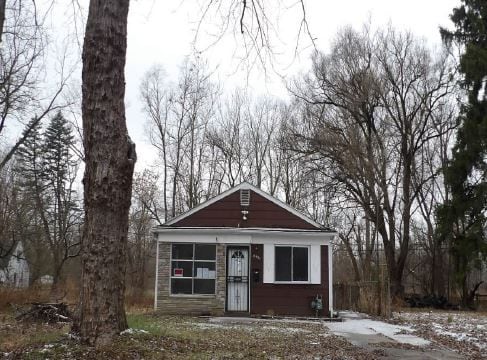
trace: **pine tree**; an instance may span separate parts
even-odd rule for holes
[[[454,260],[454,270],[458,281],[462,288],[462,303],[467,306],[471,305],[473,294],[468,285],[468,275],[472,268],[480,265],[487,257],[486,224],[485,213],[487,209],[487,92],[485,86],[485,80],[487,76],[487,2],[483,0],[462,0],[462,5],[454,9],[451,18],[455,25],[455,31],[441,30],[442,38],[447,42],[455,41],[464,46],[464,52],[460,60],[460,70],[463,75],[463,84],[468,94],[468,103],[462,105],[456,142],[451,161],[445,172],[445,179],[451,191],[451,197],[438,210],[438,232],[440,237],[446,241],[450,241]]]
[[[42,154],[42,139],[40,122],[39,124],[35,117],[26,126],[23,136],[27,131],[28,134],[23,144],[18,148],[16,156],[16,164],[15,168],[16,172],[20,174],[20,180],[18,184],[23,191],[31,193],[36,191],[36,189],[42,190],[43,185],[42,178],[42,169],[43,165]],[[29,131],[30,127],[37,122],[32,129]]]
[[[42,147],[43,141],[41,124],[34,118],[25,126],[23,136],[27,133],[24,143],[18,149],[15,156],[14,170],[16,179],[14,185],[17,189],[18,202],[21,206],[18,217],[16,221],[18,229],[19,238],[21,238],[30,262],[31,280],[36,279],[50,270],[49,263],[50,253],[46,246],[46,241],[41,219],[41,210],[43,202],[43,193],[46,185],[43,176],[43,159],[42,155],[43,151]],[[29,129],[33,126],[32,130]]]
[[[41,248],[48,251],[50,270],[54,280],[53,291],[57,290],[63,266],[69,258],[77,255],[78,249],[78,234],[75,226],[80,219],[80,210],[76,200],[75,193],[72,188],[77,170],[77,164],[70,150],[74,142],[74,137],[68,123],[59,111],[51,120],[44,132],[37,124],[28,135],[23,145],[19,148],[16,158],[16,171],[19,179],[19,186],[22,196],[30,202],[29,212],[31,217],[30,232],[35,233],[41,231],[42,235],[32,240],[36,249]],[[44,258],[44,254],[35,254],[39,258]],[[30,127],[35,120],[31,121],[26,128]]]
[[[54,187],[61,189],[69,179],[71,167],[75,165],[72,154],[69,149],[74,145],[74,137],[70,128],[66,120],[59,111],[51,120],[44,134],[43,154],[44,174],[44,178]]]
[[[44,225],[48,233],[47,237],[52,256],[54,291],[59,282],[63,265],[68,258],[75,255],[78,251],[73,251],[77,246],[76,236],[72,232],[72,220],[77,218],[79,211],[76,201],[75,193],[72,188],[78,167],[70,149],[74,144],[74,137],[67,121],[59,111],[51,120],[44,133],[43,140],[43,171],[42,176],[46,184],[46,188],[44,192],[45,201],[44,208]]]

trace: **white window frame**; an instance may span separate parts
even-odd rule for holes
[[[290,245],[280,244],[278,245],[274,245],[273,253],[274,259],[274,283],[279,284],[311,284],[311,250],[310,246],[306,245]],[[280,247],[301,248],[307,248],[307,262],[308,268],[307,275],[308,279],[305,281],[296,281],[292,280],[293,276],[293,250],[291,250],[291,281],[282,281],[276,280],[276,272],[275,270],[277,261],[276,252],[276,248]]]
[[[169,295],[176,297],[212,297],[216,296],[217,290],[217,250],[217,245],[213,243],[208,243],[190,242],[184,243],[179,242],[175,243],[171,243],[170,260],[170,264],[169,269],[170,273],[169,282]],[[211,279],[215,281],[215,292],[210,294],[202,294],[194,292],[194,279],[202,279],[194,276],[194,262],[210,262],[215,263],[215,278]],[[184,294],[172,293],[172,279],[192,279],[192,294]],[[172,261],[184,262],[193,262],[192,272],[192,276],[188,277],[174,276],[172,268]],[[215,260],[211,260],[195,259],[195,245],[211,245],[215,247]],[[174,245],[193,245],[193,254],[191,260],[187,259],[174,259],[172,250]]]

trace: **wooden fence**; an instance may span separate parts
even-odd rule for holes
[[[385,317],[390,317],[391,313],[391,306],[389,284],[387,281],[367,281],[369,282],[347,283],[342,283],[334,284],[333,290],[334,309],[339,310],[350,310]]]

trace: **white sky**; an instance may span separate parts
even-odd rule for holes
[[[206,1],[186,0],[169,1],[155,0],[131,1],[129,16],[128,43],[126,73],[126,91],[127,121],[130,135],[137,144],[139,158],[137,167],[138,171],[154,161],[156,154],[148,142],[145,133],[145,121],[138,98],[138,90],[141,78],[145,72],[155,63],[162,64],[171,79],[175,80],[178,75],[178,68],[186,55],[190,54],[198,20],[201,14],[199,6]],[[305,0],[309,26],[318,48],[326,50],[340,27],[351,25],[358,28],[370,20],[374,27],[387,26],[390,22],[395,28],[410,30],[417,36],[423,38],[432,46],[438,46],[441,42],[439,31],[439,26],[451,27],[449,15],[454,7],[459,5],[459,0]],[[281,38],[274,42],[276,54],[274,60],[274,68],[287,79],[308,67],[311,50],[309,38],[304,38],[299,47],[304,48],[293,62],[297,34],[302,14],[299,5],[286,9],[287,5],[281,6],[279,15],[275,12],[276,26]],[[231,34],[203,53],[217,77],[224,85],[226,91],[231,91],[234,86],[246,86],[247,71],[238,68],[238,62],[232,58],[236,47],[241,46]],[[251,73],[248,85],[253,94],[264,93],[276,96],[286,96],[285,83],[279,76],[268,70],[268,77],[256,70]],[[208,19],[200,31],[202,41],[197,44],[201,49],[210,39],[204,34],[216,30],[211,27],[212,19]],[[274,0],[265,0],[270,5]],[[287,1],[291,5],[297,2]]]
[[[130,5],[126,70],[126,93],[127,123],[130,135],[137,145],[138,159],[136,170],[141,170],[154,162],[156,155],[145,134],[146,122],[139,99],[139,84],[144,73],[154,64],[161,64],[167,72],[169,80],[176,80],[179,72],[179,67],[186,56],[190,55],[196,27],[201,16],[201,8],[211,0],[132,0]],[[412,31],[416,36],[423,38],[432,46],[440,45],[439,26],[451,27],[449,16],[453,8],[461,3],[457,0],[305,0],[308,23],[318,49],[326,50],[337,32],[342,26],[351,25],[358,29],[365,23],[370,22],[375,27],[391,25],[399,29]],[[297,35],[302,14],[299,0],[261,0],[267,6],[273,6],[277,3],[282,3],[277,12],[269,9],[268,13],[278,35],[272,42],[275,55],[266,75],[257,69],[250,72],[240,68],[234,54],[242,45],[240,34],[236,37],[230,33],[202,54],[214,72],[215,77],[224,87],[224,91],[230,92],[235,86],[248,87],[251,94],[266,94],[286,98],[285,82],[300,72],[309,69],[311,49],[309,37],[303,37],[299,44],[298,57],[294,56]],[[73,4],[79,3],[86,15],[89,0],[61,0],[55,4],[64,6],[56,7],[51,19],[52,26],[56,29],[51,37],[66,40],[65,32],[70,33],[75,53],[79,50],[73,38]],[[219,33],[213,24],[221,22],[213,16],[203,21],[197,47],[204,48],[214,38],[207,34]],[[219,0],[225,4],[238,0]],[[52,0],[38,0],[50,5]],[[13,127],[14,132],[20,133],[21,128]],[[78,24],[81,33],[85,24]],[[80,84],[80,79],[74,79],[75,83]]]

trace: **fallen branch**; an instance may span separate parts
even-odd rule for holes
[[[72,322],[72,316],[68,309],[67,304],[63,303],[33,303],[30,309],[18,315],[15,319],[19,321],[34,322],[54,323],[65,322]]]

